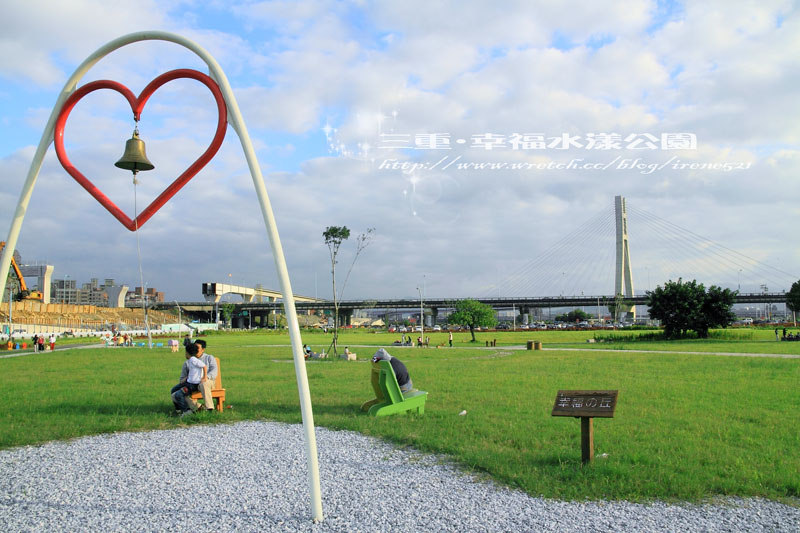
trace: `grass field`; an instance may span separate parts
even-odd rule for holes
[[[759,496],[793,502],[800,494],[800,434],[798,430],[800,359],[725,357],[680,354],[579,351],[535,351],[461,347],[449,349],[388,348],[407,365],[417,387],[430,392],[425,415],[372,418],[359,411],[360,404],[372,397],[368,363],[335,360],[307,362],[316,425],[362,432],[431,452],[447,454],[472,472],[483,473],[532,495],[563,499],[700,500],[718,495]],[[301,422],[295,375],[286,334],[208,335],[209,352],[221,358],[223,381],[232,410],[195,416],[192,420],[170,418],[169,388],[176,383],[183,357],[166,349],[105,348],[75,349],[0,360],[5,408],[0,413],[0,448],[108,432],[173,428],[188,425],[255,419]],[[588,468],[580,464],[579,420],[549,416],[558,389],[619,389],[620,393],[615,419],[595,419],[595,452],[598,457]],[[385,334],[345,333],[342,340],[352,346],[393,339]],[[546,345],[573,344],[583,332],[552,332],[551,338],[537,335]],[[303,338],[318,349],[331,337],[314,333]],[[353,349],[365,360],[375,349],[361,347]],[[768,340],[743,341],[748,352],[752,343],[769,344]],[[691,351],[701,351],[702,341],[696,341]],[[738,344],[728,340],[724,352]],[[771,342],[771,346],[795,344]]]

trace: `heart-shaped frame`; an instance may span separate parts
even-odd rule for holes
[[[100,80],[88,83],[75,91],[68,97],[58,115],[55,127],[54,142],[57,156],[65,170],[124,226],[131,231],[138,229],[168,201],[212,159],[219,149],[224,139],[227,128],[227,108],[219,87],[213,79],[204,73],[190,69],[177,69],[165,73],[152,80],[137,97],[125,86],[112,80]],[[71,163],[64,148],[64,126],[72,109],[85,95],[100,89],[111,89],[123,95],[130,104],[135,120],[139,120],[143,109],[150,96],[165,83],[180,78],[194,79],[206,85],[214,96],[218,109],[218,123],[215,135],[207,149],[196,160],[135,218],[131,219],[112,201]]]

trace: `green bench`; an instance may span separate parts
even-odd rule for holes
[[[417,414],[424,414],[424,407],[428,392],[415,390],[404,393],[401,392],[394,372],[389,361],[382,360],[372,363],[371,382],[376,398],[364,403],[361,407],[362,411],[367,411],[370,416],[383,416],[416,410]]]

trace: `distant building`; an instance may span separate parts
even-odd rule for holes
[[[141,306],[143,303],[143,299],[145,305],[158,302],[163,302],[165,298],[163,293],[154,288],[149,288],[143,292],[141,287],[136,287],[133,291],[128,292],[125,301],[126,307]]]
[[[92,278],[89,283],[84,283],[78,290],[76,280],[68,279],[56,279],[51,284],[51,302],[81,305],[91,305],[99,307],[117,307],[121,305],[121,294],[127,292],[127,286],[118,286],[113,278],[106,278],[101,285],[98,278]],[[163,293],[157,293],[162,299],[152,301],[163,301]],[[127,297],[124,303],[128,303]]]
[[[77,305],[79,301],[79,291],[76,286],[76,280],[64,279],[57,279],[51,282],[51,303],[63,303]]]

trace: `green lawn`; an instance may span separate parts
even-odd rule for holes
[[[614,353],[591,351],[532,351],[503,349],[500,339],[503,334],[508,344],[521,344],[527,338],[542,340],[547,347],[574,340],[561,331],[550,336],[499,332],[497,349],[455,347],[451,349],[388,348],[406,363],[416,386],[429,392],[425,415],[372,418],[359,411],[360,404],[372,397],[367,362],[317,361],[307,363],[316,425],[359,431],[427,451],[448,454],[470,471],[482,473],[534,495],[560,499],[699,500],[718,495],[758,496],[795,502],[800,493],[800,433],[797,429],[799,407],[800,359],[724,357],[667,353]],[[0,360],[6,408],[0,412],[0,448],[116,431],[145,430],[254,419],[300,422],[298,395],[287,335],[240,334],[206,336],[210,352],[221,358],[223,381],[232,408],[187,420],[170,417],[169,389],[177,380],[183,356],[164,349],[78,349]],[[580,422],[576,419],[549,416],[558,389],[619,389],[615,419],[595,419],[595,452],[598,457],[589,467],[580,466]],[[342,345],[387,344],[395,335],[345,332]],[[328,334],[304,334],[303,340],[319,348],[331,341]],[[354,348],[364,360],[373,348]],[[570,332],[585,343],[584,332]]]

